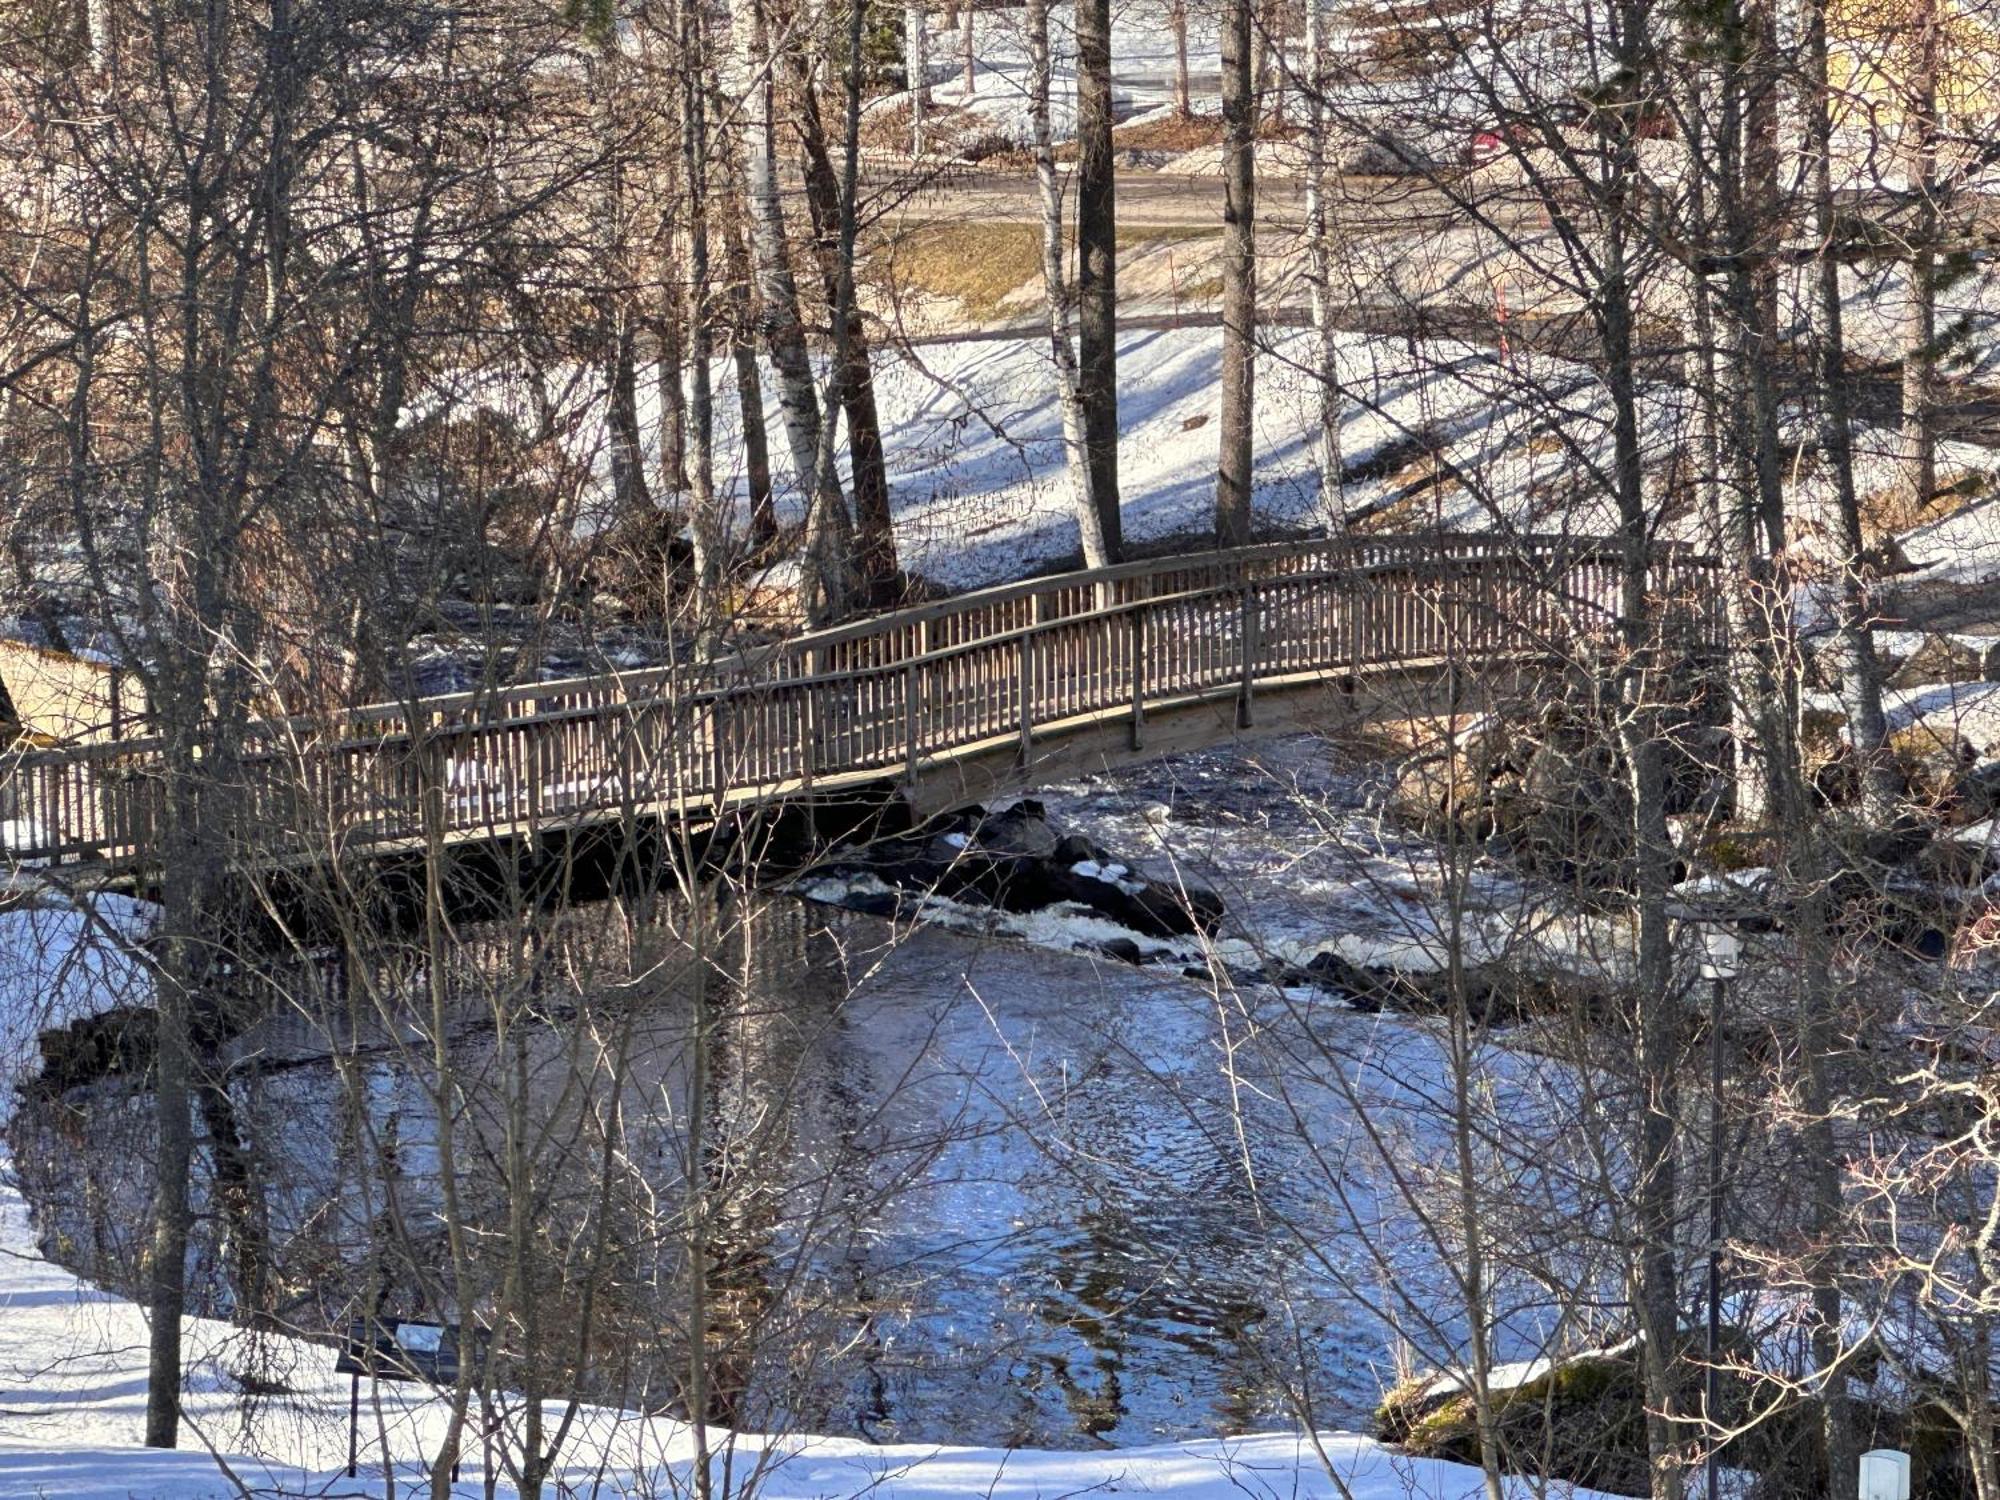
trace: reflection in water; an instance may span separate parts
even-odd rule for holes
[[[503,1378],[676,1411],[698,1398],[712,1420],[909,1440],[1060,1444],[1249,1429],[1284,1417],[1267,1339],[1298,1317],[1333,1330],[1307,1353],[1336,1419],[1370,1399],[1382,1330],[1296,1253],[1298,1229],[1320,1208],[1289,1197],[1283,1130],[1237,1131],[1219,1066],[1213,997],[1177,979],[925,929],[895,942],[873,921],[761,898],[707,912],[703,962],[687,946],[688,913],[610,901],[517,931],[470,934],[454,972],[434,974],[421,953],[380,954],[340,969],[337,1022],[274,1019],[241,1042],[230,1096],[261,1192],[266,1305],[289,1327],[330,1328],[351,1315],[478,1319],[505,1327]],[[51,1253],[105,1280],[131,1282],[140,1263],[129,1226],[143,1221],[149,1101],[109,1080],[17,1116],[15,1156]],[[213,1184],[204,1180],[196,1277],[209,1310],[235,1311],[243,1295]],[[1326,1305],[1273,1307],[1279,1284]],[[699,1338],[704,1390],[690,1386],[690,1343]]]

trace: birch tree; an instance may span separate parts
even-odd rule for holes
[[[757,275],[757,300],[779,388],[779,405],[797,488],[806,508],[801,590],[808,617],[825,620],[846,611],[852,592],[851,572],[845,552],[849,530],[846,503],[831,465],[821,461],[822,448],[831,448],[822,420],[790,258],[777,172],[773,60],[763,0],[736,0],[732,10],[734,57],[733,91],[743,99],[742,154],[752,253]]]

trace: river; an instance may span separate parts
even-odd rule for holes
[[[690,1237],[706,1245],[714,1415],[743,1424],[939,1443],[1117,1445],[1315,1421],[1357,1426],[1409,1358],[1425,1364],[1457,1352],[1449,1255],[1386,1182],[1421,1195],[1443,1148],[1445,1039],[1424,1022],[1355,1011],[1335,996],[1224,983],[1060,949],[1060,923],[1043,923],[1040,939],[885,922],[766,892],[701,905],[704,964],[692,961],[686,904],[607,901],[473,943],[451,979],[442,1073],[425,1030],[383,1017],[422,1014],[430,974],[419,952],[388,955],[350,1025],[280,1014],[241,1042],[228,1099],[250,1186],[239,1199],[203,1181],[194,1280],[198,1304],[221,1314],[241,1305],[253,1239],[260,1302],[289,1327],[329,1329],[370,1301],[388,1316],[457,1317],[439,1119],[451,1116],[452,1187],[479,1316],[532,1309],[540,1337],[571,1360],[583,1282],[601,1281],[584,1381],[593,1394],[656,1407],[681,1399]],[[1388,836],[1365,815],[1365,787],[1296,742],[1257,764],[1198,756],[1048,792],[1053,812],[1117,850],[1218,886],[1238,913],[1218,954],[1358,930],[1378,942],[1406,936],[1439,867],[1424,845]],[[50,1254],[110,1284],[135,1285],[146,1192],[149,1096],[111,1079],[15,1116],[15,1162]],[[1531,1291],[1517,1307],[1524,1340],[1538,1319]],[[696,1116],[695,1015],[706,1017]],[[1540,1088],[1510,1057],[1507,1087]],[[526,1246],[512,1281],[505,1246]]]

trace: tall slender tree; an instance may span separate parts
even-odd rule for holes
[[[1833,132],[1827,8],[1823,0],[1806,0],[1802,8],[1804,55],[1800,108],[1810,174],[1815,240],[1820,250],[1817,267],[1820,424],[1820,455],[1834,482],[1836,551],[1833,595],[1841,693],[1849,743],[1855,757],[1863,815],[1882,825],[1892,819],[1898,798],[1897,776],[1888,758],[1888,727],[1882,700],[1882,673],[1875,647],[1867,589],[1868,552],[1857,493],[1838,239],[1842,231],[1836,211],[1832,164]]]
[[[1331,235],[1327,92],[1331,82],[1328,60],[1328,0],[1305,0],[1304,33],[1306,78],[1301,92],[1306,104],[1306,225],[1312,322],[1315,336],[1317,432],[1316,436],[1321,514],[1329,533],[1344,532],[1346,520],[1342,488],[1341,424],[1342,410],[1333,281],[1335,263]]]
[[[763,0],[735,0],[732,16],[734,63],[733,92],[742,98],[742,154],[752,252],[757,275],[757,299],[778,385],[779,405],[796,484],[806,511],[801,586],[805,611],[814,618],[835,618],[849,607],[853,594],[852,570],[846,552],[850,526],[835,467],[820,456],[827,443],[790,258],[776,161],[775,84]]]
[[[931,91],[928,79],[927,11],[923,0],[907,0],[904,9],[904,33],[905,67],[910,103],[910,148],[913,158],[924,155],[927,115],[931,102]]]
[[[1048,0],[1028,0],[1027,19],[1030,65],[1029,102],[1032,146],[1041,205],[1041,266],[1058,402],[1061,414],[1066,470],[1085,566],[1100,567],[1111,561],[1099,509],[1090,491],[1094,476],[1086,438],[1078,368],[1070,327],[1070,292],[1064,264],[1065,222],[1061,185],[1055,160],[1050,97],[1052,71]]]
[[[1077,233],[1078,357],[1083,425],[1092,477],[1089,489],[1109,560],[1123,555],[1118,473],[1117,290],[1116,208],[1111,75],[1111,0],[1078,0],[1075,18],[1077,58]]]
[[[1937,298],[1937,245],[1941,221],[1938,138],[1940,43],[1939,0],[1908,0],[1906,101],[1903,109],[1904,166],[1914,211],[1909,232],[1908,317],[1903,343],[1902,430],[1903,484],[1914,508],[1927,506],[1937,489],[1935,417],[1938,355]]]
[[[679,61],[681,81],[683,167],[688,193],[686,207],[689,283],[686,313],[690,383],[688,408],[689,530],[693,546],[699,618],[714,619],[714,599],[724,565],[725,528],[717,504],[714,453],[714,408],[712,386],[711,262],[708,211],[710,184],[706,27],[704,8],[697,0],[682,0],[679,9]]]
[[[1220,447],[1214,513],[1217,545],[1239,547],[1250,540],[1254,425],[1254,381],[1257,308],[1255,249],[1255,197],[1256,69],[1254,0],[1228,0],[1223,12],[1221,36],[1221,86],[1224,133],[1224,165],[1222,335],[1219,436]]]
[[[767,548],[777,537],[761,373],[757,353],[755,319],[748,252],[739,222],[732,214],[724,216],[725,259],[730,338],[744,454],[745,479],[750,503],[750,536],[754,548]]]
[[[853,499],[855,566],[864,600],[882,605],[892,601],[898,571],[884,442],[876,400],[868,334],[854,283],[858,238],[858,205],[848,201],[851,190],[842,171],[836,169],[822,115],[813,70],[795,50],[792,65],[806,195],[828,316],[840,318],[835,389],[846,423]],[[842,140],[843,156],[850,144]]]

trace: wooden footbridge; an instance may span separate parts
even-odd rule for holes
[[[231,767],[229,804],[241,858],[255,862],[321,861],[449,842],[535,838],[632,818],[713,819],[735,808],[895,781],[931,810],[1046,777],[1388,703],[1411,705],[1414,685],[1468,682],[1590,660],[1613,640],[1623,573],[1616,544],[1594,539],[1429,534],[1270,545],[1051,576],[904,609],[716,660],[363,707],[339,718],[259,721]],[[154,866],[163,798],[158,741],[127,737],[106,743],[0,754],[0,867],[58,869],[79,880],[145,881]],[[1682,550],[1657,547],[1650,592],[1680,652],[1693,657],[1721,644],[1723,630],[1713,563]]]

